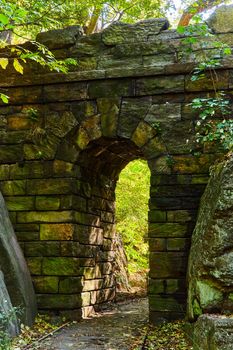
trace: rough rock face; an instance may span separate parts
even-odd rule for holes
[[[138,22],[135,24],[130,24],[119,22],[115,22],[102,32],[102,39],[105,45],[115,45],[124,42],[137,42],[149,35],[154,35],[158,34],[162,31],[168,29],[169,23],[166,18],[161,18],[157,19],[150,19]]]
[[[214,33],[222,33],[233,32],[233,5],[223,5],[216,9],[216,11],[211,15],[207,21],[208,26],[211,28]]]
[[[192,320],[204,312],[213,313],[217,312],[224,313],[233,311],[233,155],[230,158],[213,167],[210,180],[207,186],[201,201],[197,223],[192,238],[192,243],[189,260],[188,277],[189,286],[188,289],[188,318]]]
[[[14,315],[14,311],[11,302],[5,283],[4,278],[2,271],[0,271],[0,314],[10,315]],[[14,336],[18,334],[19,332],[19,327],[16,318],[10,320],[8,325],[7,325],[5,330],[9,332],[10,335]],[[3,323],[1,319],[0,322],[0,330],[3,325]]]
[[[35,296],[30,275],[24,258],[12,227],[2,195],[0,193],[0,268],[3,272],[7,289],[13,306],[18,307],[22,307],[22,322],[28,325],[32,325],[37,311],[36,307]]]
[[[202,315],[195,324],[193,338],[193,350],[233,350],[233,318],[226,317],[222,316]]]
[[[83,32],[81,26],[75,25],[74,26],[70,26],[64,29],[56,29],[45,32],[39,33],[37,36],[36,40],[42,44],[47,46],[51,49],[56,49],[61,48],[68,47],[74,44],[79,37],[83,35]]]

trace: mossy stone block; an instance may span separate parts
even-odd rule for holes
[[[63,278],[60,278],[59,287],[59,292],[62,293],[78,293],[82,291],[83,285],[83,281],[81,277],[67,277]]]
[[[17,180],[13,181],[4,181],[0,183],[0,188],[3,195],[8,196],[21,195],[25,195],[26,193],[26,180]]]
[[[33,210],[34,208],[34,199],[31,195],[31,197],[19,196],[20,197],[14,196],[15,197],[10,196],[8,197],[6,197],[6,203],[8,210],[12,211],[16,211]]]
[[[109,137],[113,137],[116,136],[117,130],[117,123],[119,111],[119,107],[120,101],[118,98],[101,98],[97,99],[98,110],[101,115],[101,124],[102,132],[103,136]]]
[[[1,145],[0,150],[0,162],[3,163],[15,163],[20,160],[22,159],[22,146],[20,145]]]
[[[72,211],[31,211],[27,212],[18,212],[17,215],[17,222],[20,223],[29,223],[33,222],[44,223],[48,222],[50,223],[69,222],[73,221],[73,215]]]
[[[153,278],[178,278],[182,277],[184,278],[186,272],[187,266],[187,254],[182,252],[158,252],[156,253],[150,253],[150,277]]]
[[[60,252],[60,243],[58,242],[46,242],[36,241],[34,242],[25,242],[24,247],[25,252],[25,256],[29,257],[33,257],[33,256],[37,257],[42,256],[59,256]]]
[[[42,258],[40,257],[31,257],[26,259],[27,263],[27,264],[32,275],[41,275],[42,269]]]
[[[0,165],[0,180],[8,180],[9,178],[10,170],[10,166],[6,164],[2,164],[4,165]]]
[[[187,224],[179,223],[152,223],[150,224],[149,225],[149,237],[184,237],[189,233]]]
[[[56,194],[54,195],[63,194],[68,194],[72,192],[73,184],[73,180],[71,179],[56,178],[52,179],[42,179],[28,180],[27,185],[27,190],[28,194],[37,195],[45,195]]]
[[[43,274],[48,275],[56,276],[71,275],[78,276],[80,275],[79,260],[80,259],[67,257],[66,258],[62,257],[52,257],[50,258],[44,258],[43,261],[42,268]]]
[[[37,210],[58,210],[60,207],[60,198],[58,197],[40,196],[37,196],[36,199],[35,206]]]
[[[64,310],[70,309],[81,308],[82,304],[81,295],[63,294],[39,294],[38,296],[37,294],[38,307],[39,309]]]
[[[72,224],[64,224],[60,223],[62,224],[41,224],[40,227],[40,239],[43,240],[71,240],[73,239],[74,229],[74,225]]]
[[[38,277],[34,276],[33,279],[33,283],[36,293],[58,293],[58,288],[59,278],[54,276],[46,276]]]
[[[166,282],[165,280],[155,279],[151,279],[150,277],[149,281],[148,292],[150,294],[164,294],[165,292]]]
[[[154,210],[150,210],[149,213],[149,222],[153,223],[154,222],[166,222],[166,211]]]

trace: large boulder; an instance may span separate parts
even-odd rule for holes
[[[189,320],[194,320],[203,313],[233,313],[233,154],[226,159],[212,168],[210,180],[202,197],[196,226],[193,234],[189,260],[188,275],[188,298],[187,315]]]
[[[210,29],[215,33],[222,33],[233,32],[233,5],[223,5],[216,9],[212,15],[208,18],[207,23]]]
[[[193,350],[233,350],[233,318],[219,315],[202,315],[195,324],[194,328],[193,337]]]
[[[5,278],[5,283],[12,303],[14,307],[22,307],[22,316],[21,321],[28,325],[32,325],[34,321],[37,312],[35,295],[30,274],[23,255],[14,232],[2,194],[0,192],[0,269],[3,273]]]

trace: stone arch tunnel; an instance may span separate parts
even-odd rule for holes
[[[112,240],[114,236],[114,192],[118,175],[127,163],[134,159],[141,158],[147,160],[151,173],[148,231],[150,252],[149,293],[150,319],[155,320],[162,316],[169,319],[184,316],[186,299],[186,273],[191,234],[194,227],[199,201],[208,179],[208,170],[216,155],[216,151],[210,148],[202,150],[197,158],[193,153],[196,115],[189,105],[195,96],[208,96],[213,90],[211,79],[207,76],[201,83],[190,81],[190,72],[193,66],[192,60],[182,55],[182,36],[175,31],[167,31],[167,20],[146,20],[134,25],[115,23],[101,33],[84,37],[77,26],[40,34],[37,39],[47,45],[59,59],[70,57],[78,59],[78,65],[67,74],[48,72],[35,65],[27,65],[23,77],[18,74],[9,66],[7,73],[0,71],[0,84],[10,97],[9,105],[0,105],[0,188],[6,201],[17,236],[22,248],[32,275],[39,308],[47,311],[51,310],[78,318],[83,314],[88,315],[96,305],[114,299],[115,289],[113,270],[114,252],[112,248]],[[217,82],[217,87],[232,96],[232,61],[227,61],[216,72],[222,77]],[[221,40],[232,41],[232,34],[221,34]],[[210,39],[208,50],[212,48]]]

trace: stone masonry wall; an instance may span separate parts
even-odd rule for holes
[[[0,104],[0,188],[6,201],[17,236],[25,255],[34,282],[39,308],[47,311],[51,310],[80,319],[82,309],[86,316],[99,304],[114,298],[115,292],[114,267],[114,190],[119,173],[129,161],[139,158],[147,159],[151,172],[151,182],[149,212],[149,242],[150,252],[149,299],[151,320],[181,317],[185,314],[186,292],[185,280],[190,239],[195,223],[198,206],[208,178],[208,169],[216,157],[216,150],[205,148],[199,156],[195,156],[194,131],[196,115],[188,104],[195,96],[209,96],[214,89],[210,78],[195,82],[190,80],[190,73],[200,48],[196,44],[191,58],[182,51],[182,37],[174,31],[167,31],[168,23],[164,19],[144,21],[134,25],[115,23],[101,33],[83,37],[78,26],[40,34],[37,39],[50,47],[58,58],[72,57],[78,59],[78,65],[67,74],[49,72],[36,65],[27,65],[22,77],[9,66],[6,71],[0,71],[0,86],[10,97],[9,105]],[[217,88],[226,91],[231,99],[233,86],[233,60],[230,56],[217,71]],[[219,39],[233,46],[233,33],[218,34]],[[213,52],[212,43],[216,38],[210,38],[206,53]]]

